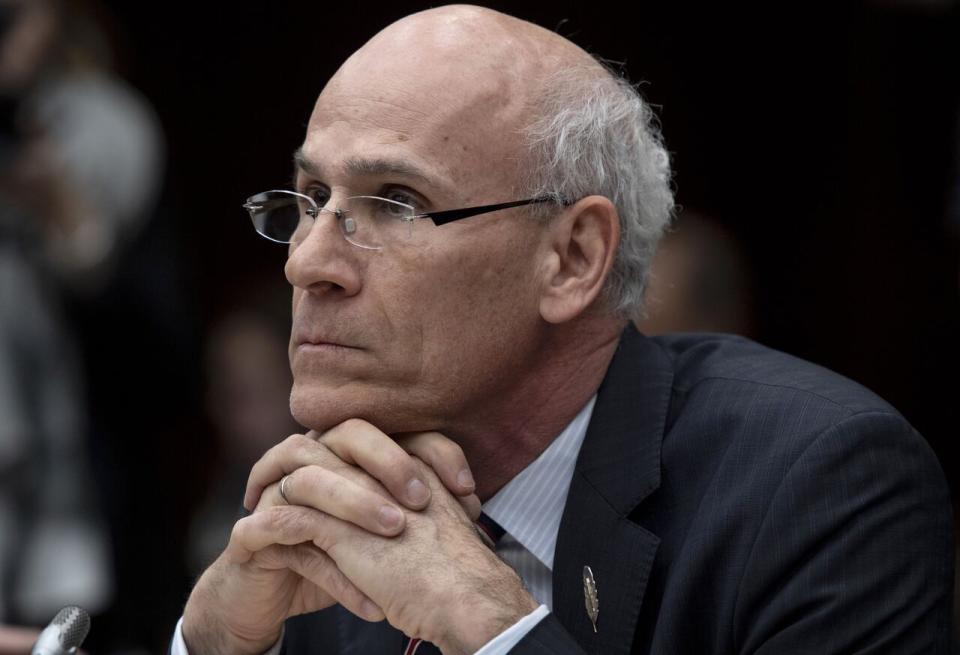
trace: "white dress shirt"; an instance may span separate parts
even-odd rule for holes
[[[552,605],[552,571],[558,532],[577,457],[586,433],[596,399],[595,394],[546,450],[483,505],[483,511],[507,532],[497,544],[497,552],[519,575],[529,591],[542,605],[486,644],[474,655],[505,655],[548,614]],[[177,625],[170,655],[189,655],[182,637],[182,618]],[[264,655],[276,655],[280,650],[282,639]]]

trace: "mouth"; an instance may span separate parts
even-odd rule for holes
[[[304,337],[295,339],[295,348],[297,351],[314,352],[343,352],[360,350],[360,348],[346,344],[336,340],[319,337]]]
[[[292,350],[296,351],[325,353],[346,352],[362,350],[356,343],[356,339],[340,334],[335,334],[321,327],[320,321],[296,320],[300,317],[295,317],[292,335]]]
[[[354,347],[338,341],[324,338],[303,338],[296,341],[297,347],[325,347],[348,348],[354,349]]]

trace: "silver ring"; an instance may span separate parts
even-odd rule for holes
[[[284,476],[281,480],[279,484],[279,492],[281,496],[285,503],[289,505],[291,504],[286,494],[285,489],[285,485],[290,477],[290,474]]]

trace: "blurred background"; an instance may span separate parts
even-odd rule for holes
[[[221,549],[237,512],[248,467],[267,447],[297,429],[285,407],[290,381],[285,355],[289,297],[282,271],[285,252],[256,236],[240,204],[253,192],[289,185],[292,152],[300,143],[316,95],[341,61],[378,29],[427,3],[389,2],[341,5],[284,1],[139,3],[102,0],[0,0],[0,624],[43,626],[63,604],[79,603],[95,614],[86,649],[93,654],[163,652],[193,579]],[[546,0],[489,5],[556,30],[594,53],[618,62],[656,108],[674,162],[680,217],[656,261],[646,332],[713,330],[737,332],[835,369],[875,390],[903,412],[935,449],[956,495],[960,490],[956,442],[960,435],[960,110],[960,18],[955,2],[936,0],[770,4],[763,8],[701,8],[693,3],[638,2],[628,17],[621,2]]]

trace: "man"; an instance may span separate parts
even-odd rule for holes
[[[192,653],[424,653],[420,638],[446,653],[753,653],[946,652],[949,627],[952,540],[947,490],[935,459],[922,440],[892,408],[854,384],[817,367],[733,337],[692,335],[647,340],[626,325],[641,313],[646,269],[672,209],[668,161],[646,107],[633,90],[573,44],[533,25],[484,9],[454,5],[413,15],[387,27],[350,58],[324,87],[296,157],[296,192],[271,191],[252,196],[246,205],[260,234],[290,244],[286,273],[294,289],[290,359],[295,378],[290,407],[309,435],[295,435],[269,451],[251,472],[244,505],[253,513],[237,522],[227,549],[200,578],[186,606],[174,649]],[[479,503],[506,534],[487,546],[474,526]]]

